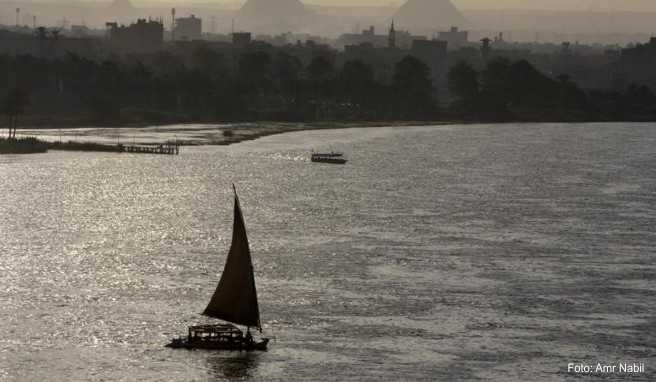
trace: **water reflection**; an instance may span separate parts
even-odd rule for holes
[[[209,365],[208,369],[210,374],[218,379],[246,379],[251,377],[254,373],[259,363],[259,354],[254,352],[229,352],[229,353],[218,355],[211,355],[207,360]]]
[[[0,341],[0,381],[95,380],[152,381],[355,380],[390,381],[575,379],[562,373],[562,360],[588,354],[592,359],[618,359],[618,348],[639,362],[656,354],[653,321],[647,313],[656,310],[654,261],[656,209],[656,124],[528,125],[517,125],[317,131],[269,137],[238,145],[189,147],[179,157],[63,152],[26,156],[0,156],[0,333],[11,333]],[[172,351],[152,342],[163,333],[178,333],[199,319],[195,314],[206,305],[223,268],[232,233],[231,181],[239,187],[252,248],[263,319],[271,325],[266,334],[280,338],[266,353]],[[278,153],[289,158],[307,156],[310,148],[343,147],[353,163],[339,168],[276,160]],[[656,381],[650,368],[643,375],[624,378]]]

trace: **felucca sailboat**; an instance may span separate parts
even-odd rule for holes
[[[259,341],[254,340],[250,332],[251,327],[257,328],[262,333],[253,268],[247,236],[237,192],[233,184],[234,196],[234,220],[232,242],[221,278],[214,294],[204,311],[203,315],[229,322],[224,324],[189,326],[187,336],[174,339],[166,346],[174,348],[230,350],[266,350],[269,339],[263,338]],[[244,325],[247,329],[246,336],[238,327],[232,324]]]

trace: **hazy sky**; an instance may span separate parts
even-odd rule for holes
[[[564,10],[605,11],[621,10],[619,11],[656,12],[656,0],[451,0],[457,7],[464,10],[471,9],[481,9],[492,10],[499,9]],[[350,6],[399,6],[407,0],[300,0],[307,4]],[[232,7],[238,7],[247,0],[131,0],[132,4],[141,5],[168,4],[219,4],[223,3]],[[38,3],[47,2],[58,2],[67,3],[80,1],[85,2],[109,2],[113,0],[13,0],[18,2],[25,1]]]
[[[454,4],[463,9],[565,9],[588,10],[609,10],[656,11],[656,0],[452,0]],[[308,3],[331,5],[378,5],[401,4],[403,0],[304,0]]]

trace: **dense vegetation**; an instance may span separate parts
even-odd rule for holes
[[[21,138],[17,139],[11,138],[0,138],[0,154],[17,154],[40,153],[46,152],[48,149],[48,143],[37,139],[32,137],[28,137],[26,138]]]
[[[251,120],[268,120],[303,121],[338,119],[426,119],[435,118],[437,107],[430,79],[430,71],[421,61],[408,56],[396,65],[394,81],[390,85],[375,82],[372,68],[358,61],[349,62],[337,69],[332,62],[322,57],[316,57],[305,68],[296,57],[283,53],[272,55],[262,52],[250,52],[241,55],[236,63],[232,64],[210,51],[199,52],[190,63],[183,63],[169,53],[160,53],[148,62],[124,60],[98,62],[70,55],[60,60],[47,60],[29,56],[0,56],[0,89],[20,88],[29,93],[31,101],[30,113],[38,115],[63,116],[86,115],[95,123],[192,121]]]
[[[654,120],[656,116],[656,98],[648,87],[632,85],[624,92],[582,91],[568,75],[560,75],[555,78],[551,78],[538,71],[526,59],[512,62],[504,58],[498,58],[489,62],[482,71],[478,71],[465,62],[461,62],[450,69],[448,76],[448,87],[455,100],[451,106],[451,110],[466,118],[471,117],[483,120],[597,120]]]
[[[587,120],[652,119],[656,116],[654,95],[648,88],[633,86],[621,93],[582,90],[567,76],[551,77],[541,73],[526,61],[492,60],[480,71],[463,62],[451,68],[448,74],[448,89],[453,99],[438,102],[429,66],[408,55],[396,64],[389,82],[380,82],[374,68],[360,61],[348,61],[337,68],[331,60],[318,56],[305,65],[297,58],[281,51],[273,54],[259,51],[245,52],[233,60],[206,48],[199,49],[189,58],[165,52],[141,58],[115,58],[101,62],[69,55],[61,59],[46,59],[29,56],[0,56],[0,92],[6,93],[4,111],[15,126],[18,115],[25,113],[30,123],[57,124],[104,124],[263,120],[296,121],[338,120],[343,121],[434,120]]]

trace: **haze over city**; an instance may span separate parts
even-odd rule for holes
[[[584,10],[607,11],[617,10],[622,11],[635,11],[639,12],[650,11],[656,11],[656,2],[649,0],[627,0],[621,1],[613,0],[497,0],[453,0],[454,5],[462,9],[506,9],[555,10]],[[389,1],[385,0],[311,0],[303,2],[308,5],[339,6],[398,6],[402,4],[402,0]],[[177,4],[219,4],[236,7],[242,5],[245,1],[216,1],[212,2],[201,0],[180,0]],[[133,2],[137,4],[173,4],[172,0],[142,0]],[[67,2],[60,0],[44,0],[44,2]],[[101,2],[103,1],[86,0],[86,2]]]
[[[400,15],[396,11],[407,2],[398,0],[392,1],[361,0],[356,2],[341,0],[315,0],[303,2],[298,0],[272,1],[222,1],[212,2],[200,0],[148,0],[85,1],[43,0],[39,1],[0,1],[0,24],[12,25],[18,22],[25,25],[37,23],[50,27],[80,24],[95,28],[103,28],[106,22],[130,23],[139,18],[160,18],[165,21],[170,15],[170,9],[176,7],[179,15],[193,14],[205,20],[202,31],[229,33],[233,26],[256,33],[305,33],[334,37],[372,25],[379,29],[387,28],[393,18],[402,30],[429,35],[453,26],[469,29],[476,37],[503,32],[509,41],[545,41],[558,42],[565,40],[588,42],[625,44],[645,40],[653,30],[656,2],[641,0],[616,1],[606,0],[551,1],[523,0],[501,0],[497,1],[479,0],[411,0],[413,10]],[[16,20],[15,8],[21,8],[20,20]]]

